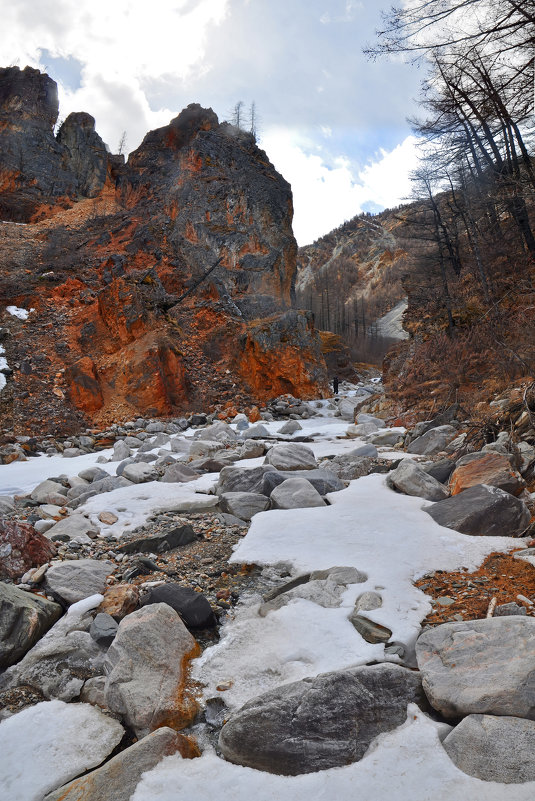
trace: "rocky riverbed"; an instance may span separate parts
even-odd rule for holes
[[[173,420],[138,420],[62,440],[21,438],[4,448],[0,477],[0,602],[0,731],[3,796],[24,801],[91,799],[150,801],[190,797],[209,799],[231,787],[235,798],[299,798],[311,792],[349,799],[357,788],[366,799],[379,799],[395,781],[401,799],[473,798],[527,801],[535,790],[535,687],[531,686],[535,656],[535,550],[532,546],[531,446],[517,443],[504,431],[480,450],[470,444],[458,410],[409,430],[384,424],[375,382],[343,387],[339,398],[305,404],[288,396],[277,398],[255,422],[240,414],[227,422],[204,414]]]

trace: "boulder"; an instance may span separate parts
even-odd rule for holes
[[[202,593],[197,592],[191,588],[183,587],[173,583],[152,587],[142,601],[142,606],[153,604],[166,604],[179,614],[181,619],[188,628],[205,628],[214,626],[217,622],[209,602]]]
[[[294,420],[289,420],[279,429],[278,433],[284,435],[291,435],[297,432],[302,430],[302,427],[298,421]]]
[[[228,423],[221,421],[217,421],[201,430],[195,433],[195,440],[203,440],[223,442],[232,442],[236,440],[237,436],[235,432]]]
[[[159,476],[155,468],[149,464],[142,462],[127,464],[123,471],[123,477],[135,484],[143,483],[157,480]]]
[[[46,586],[49,591],[70,605],[94,594],[103,592],[107,587],[106,577],[115,570],[115,565],[109,560],[102,561],[90,559],[78,559],[80,560],[55,563],[46,572]]]
[[[22,576],[30,567],[37,567],[47,562],[56,555],[56,548],[50,540],[34,529],[32,525],[26,523],[0,519],[0,579],[9,578],[13,579]]]
[[[122,440],[118,440],[115,444],[113,449],[113,453],[111,459],[112,462],[117,461],[123,461],[131,456],[131,448]]]
[[[480,458],[463,465],[456,467],[450,478],[451,495],[456,495],[471,487],[483,484],[499,488],[515,496],[519,495],[525,487],[525,482],[519,473],[513,469],[507,456],[494,452],[487,452]]]
[[[405,722],[408,703],[413,702],[427,708],[418,673],[396,665],[381,664],[326,674],[281,686],[247,702],[222,728],[219,739],[219,747],[224,757],[231,762],[276,774],[297,775],[349,764],[361,760],[373,739],[379,734],[393,729]]]
[[[500,489],[484,485],[477,485],[466,490],[459,494],[428,506],[424,510],[440,525],[457,530],[464,534],[491,536],[519,536],[529,524],[531,516],[527,506],[519,499]]]
[[[78,475],[80,478],[91,483],[100,480],[105,479],[110,477],[109,473],[101,468],[95,466],[93,467],[87,468],[79,472]]]
[[[355,416],[355,409],[360,408],[360,401],[364,399],[361,397],[356,398],[354,397],[351,398],[341,397],[338,403],[338,409],[343,420],[353,421]]]
[[[386,427],[386,422],[382,419],[366,413],[359,413],[356,418],[356,424],[373,424],[376,429],[381,429]]]
[[[480,780],[509,784],[535,781],[535,721],[515,717],[472,714],[464,718],[443,741],[443,746],[449,757],[461,771]]]
[[[425,471],[427,473],[442,484],[447,484],[448,481],[452,472],[455,468],[456,464],[454,460],[446,458],[438,461],[429,463],[424,465],[420,465]]]
[[[265,439],[270,437],[269,431],[265,426],[261,424],[257,424],[248,428],[243,431],[241,436],[245,439]]]
[[[67,489],[61,484],[59,482],[47,479],[39,484],[30,494],[31,499],[39,503],[44,503],[48,502],[48,496],[51,494],[59,494],[63,496],[67,496]]]
[[[231,514],[243,521],[250,521],[255,514],[266,510],[269,506],[269,500],[264,494],[243,492],[231,492],[222,494],[219,498],[220,507],[223,512]]]
[[[229,466],[225,467],[221,470],[218,482],[215,491],[218,496],[229,492],[250,492],[255,493],[262,492],[263,477],[266,472],[276,470],[272,465],[263,465],[255,468],[248,468]]]
[[[331,492],[336,492],[345,488],[345,484],[331,471],[324,469],[315,469],[317,470],[285,472],[272,470],[264,474],[262,485],[262,493],[269,497],[274,488],[290,478],[305,478],[317,491],[322,496],[326,495]]]
[[[59,619],[63,611],[59,605],[51,602],[40,596],[22,590],[12,585],[0,582],[0,668],[4,668],[17,663],[51,627]]]
[[[139,591],[136,585],[126,584],[118,584],[108,587],[105,592],[103,600],[97,608],[97,612],[105,612],[112,616],[115,620],[119,621],[137,608],[139,601]]]
[[[346,436],[350,438],[354,438],[363,437],[367,435],[372,434],[378,431],[380,428],[370,421],[365,423],[361,423],[348,426],[346,430]]]
[[[297,477],[288,479],[273,489],[270,496],[271,504],[273,509],[284,509],[307,508],[325,506],[325,502],[319,493],[307,479]]]
[[[184,483],[193,481],[200,477],[200,474],[187,465],[177,462],[168,467],[161,478],[160,481],[167,483]]]
[[[180,546],[187,544],[196,540],[196,535],[190,524],[185,521],[168,532],[161,532],[149,537],[137,538],[115,548],[118,553],[124,553],[128,554],[139,553],[152,553],[157,554],[172,550]]]
[[[74,542],[83,543],[88,543],[99,534],[99,527],[80,514],[73,514],[59,521],[46,532],[47,538],[51,540],[58,539],[67,539]]]
[[[405,428],[390,428],[377,431],[376,433],[368,434],[366,437],[366,442],[370,443],[378,447],[392,447],[401,442],[405,432]]]
[[[27,708],[0,723],[0,752],[2,756],[2,774],[0,780],[5,801],[40,801],[46,794],[84,772],[101,764],[120,742],[124,734],[124,730],[120,723],[88,704],[68,704],[56,700],[42,702]]]
[[[426,472],[410,459],[404,459],[395,470],[389,474],[389,481],[395,489],[405,494],[412,496],[421,497],[427,500],[435,501],[439,501],[448,497],[449,493],[446,487],[440,483]]]
[[[103,647],[109,647],[116,635],[118,628],[118,623],[107,613],[98,613],[91,624],[89,632],[93,640]]]
[[[258,458],[264,455],[266,449],[263,442],[252,439],[246,439],[244,442],[239,451],[239,459],[249,459]]]
[[[0,678],[0,690],[9,689],[23,685],[28,685],[37,689],[47,698],[55,698],[68,702],[78,697],[85,680],[102,674],[105,651],[91,638],[88,632],[92,619],[85,606],[80,609],[72,606],[68,613],[58,620],[49,630],[18,663],[8,668]]]
[[[453,426],[447,425],[440,425],[440,426],[432,428],[422,435],[413,440],[407,448],[407,452],[422,455],[434,455],[444,450],[448,443],[457,435],[457,431]]]
[[[447,623],[425,630],[416,642],[416,655],[425,691],[433,707],[448,719],[472,714],[508,715],[535,719],[535,618],[513,616]]]
[[[107,653],[104,666],[107,677],[105,691],[106,704],[111,711],[121,716],[140,739],[161,725],[169,725],[176,729],[183,728],[191,722],[196,712],[196,705],[194,701],[185,697],[183,688],[188,660],[197,655],[199,651],[197,643],[182,622],[178,614],[167,604],[155,603],[137,610],[122,620],[115,638]]]
[[[307,470],[316,469],[318,466],[313,451],[305,445],[298,443],[283,443],[275,446],[269,450],[265,458],[264,465],[271,465],[275,468],[282,471]]]
[[[179,752],[183,758],[192,758],[201,754],[191,740],[167,727],[161,727],[118,754],[102,766],[48,794],[43,801],[128,801],[133,795],[143,773],[152,769],[166,756]]]

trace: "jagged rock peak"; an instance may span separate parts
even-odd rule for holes
[[[18,116],[24,118],[33,118],[42,122],[52,130],[58,118],[59,106],[57,83],[46,74],[28,66],[21,70],[18,66],[0,68],[0,115]]]

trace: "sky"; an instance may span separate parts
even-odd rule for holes
[[[372,41],[390,3],[383,0],[153,0],[149,3],[129,0],[0,0],[0,49],[4,65],[33,66],[47,71],[58,83],[61,119],[73,111],[87,111],[96,118],[96,129],[113,152],[117,152],[122,135],[126,131],[126,153],[135,149],[149,130],[165,125],[192,101],[214,109],[220,120],[231,119],[234,105],[242,100],[246,123],[251,105],[254,101],[258,118],[258,141],[276,167],[293,186],[295,214],[294,231],[300,246],[313,241],[362,211],[375,212],[402,202],[411,192],[409,173],[417,164],[416,141],[405,118],[415,113],[421,73],[413,66],[398,61],[368,61],[361,48]]]

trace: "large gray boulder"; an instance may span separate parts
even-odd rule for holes
[[[523,501],[498,488],[485,485],[476,485],[454,496],[425,507],[425,511],[440,525],[454,529],[468,535],[503,536],[516,536],[522,533],[530,522],[531,514]]]
[[[269,450],[265,458],[264,464],[269,464],[279,470],[285,471],[304,470],[311,470],[318,467],[313,451],[308,447],[299,443],[284,443],[275,446]]]
[[[116,568],[113,562],[106,560],[81,559],[74,561],[67,561],[53,564],[46,573],[46,588],[67,603],[71,604],[95,594],[104,592],[107,586],[106,578]]]
[[[447,445],[457,434],[457,430],[453,426],[447,425],[442,425],[431,429],[411,442],[407,448],[407,452],[422,455],[434,455],[444,450]]]
[[[221,421],[217,421],[207,427],[196,432],[195,435],[195,440],[203,440],[223,442],[232,442],[236,440],[237,436],[235,432],[228,423]]]
[[[398,491],[411,496],[421,497],[427,500],[436,501],[443,500],[449,496],[447,488],[426,472],[410,459],[404,459],[398,466],[389,476],[389,481]]]
[[[326,674],[281,686],[246,703],[222,728],[219,739],[219,746],[224,757],[234,763],[277,774],[296,775],[349,764],[362,758],[374,738],[381,733],[394,729],[406,720],[407,703],[414,702],[425,708],[427,704],[421,685],[419,674],[396,665],[381,664]]]
[[[115,756],[101,767],[63,786],[46,796],[44,801],[129,801],[143,773],[152,769],[166,756],[173,754],[180,750],[181,744],[185,738],[168,727],[163,727],[158,729]]]
[[[135,484],[144,483],[157,480],[158,478],[158,473],[152,465],[144,462],[135,462],[126,465],[123,471],[123,477]]]
[[[60,606],[41,597],[24,591],[15,586],[0,581],[0,668],[4,668],[14,664],[46,633],[62,614],[62,610]]]
[[[308,508],[326,506],[325,502],[321,496],[311,483],[304,478],[289,478],[273,489],[270,497],[272,508],[277,509],[285,509]]]
[[[160,481],[167,483],[184,483],[193,481],[200,477],[200,474],[187,465],[178,462],[170,465],[166,470]]]
[[[450,758],[461,771],[482,780],[508,784],[535,781],[535,721],[508,716],[477,715],[473,714],[463,719],[443,741],[443,745]]]
[[[107,705],[112,712],[119,713],[140,739],[161,725],[173,723],[175,728],[182,728],[191,720],[193,711],[183,699],[181,689],[184,683],[187,658],[196,654],[196,642],[176,612],[165,603],[157,603],[136,610],[121,621],[115,640],[107,652],[105,663],[106,681],[105,696]]]
[[[225,467],[221,470],[218,482],[215,490],[218,496],[229,492],[248,492],[257,493],[262,492],[263,481],[263,477],[266,472],[276,470],[272,465],[264,465],[254,468],[246,468],[230,466]]]
[[[30,495],[31,499],[39,503],[47,503],[49,494],[67,496],[67,488],[58,482],[47,479],[34,488]]]
[[[47,698],[55,698],[68,702],[78,697],[85,680],[102,674],[105,651],[92,639],[88,631],[92,618],[90,613],[73,609],[57,621],[52,627],[17,664],[10,666],[0,678],[0,690],[9,689],[22,685],[29,685],[37,689]]]
[[[388,447],[392,447],[401,442],[404,435],[405,429],[401,428],[386,428],[365,436],[366,442],[370,443],[378,447],[384,446]]]
[[[231,514],[240,519],[249,522],[254,515],[267,509],[269,505],[269,500],[265,495],[260,493],[238,492],[229,492],[221,495],[219,499],[220,507],[223,512]]]
[[[535,719],[535,619],[529,617],[509,616],[469,621],[447,623],[424,631],[416,642],[416,655],[425,691],[433,707],[438,710],[448,719],[473,714],[507,715]]]
[[[319,469],[304,471],[277,471],[273,470],[264,474],[262,485],[262,493],[269,497],[274,488],[290,478],[304,478],[314,487],[321,496],[344,489],[345,485],[331,470]]]

